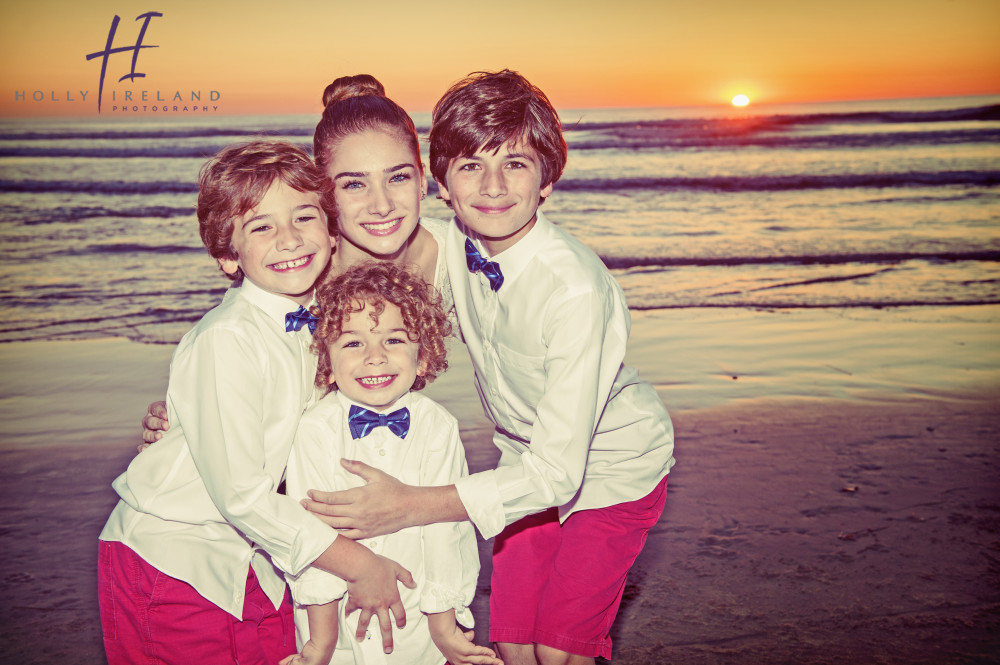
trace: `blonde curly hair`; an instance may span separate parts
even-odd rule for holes
[[[411,390],[419,390],[447,369],[445,338],[451,334],[451,325],[442,307],[440,294],[420,277],[393,263],[384,261],[370,261],[352,267],[336,277],[320,285],[316,291],[318,321],[312,346],[319,359],[315,386],[329,390],[336,389],[336,384],[329,383],[333,373],[327,345],[340,337],[344,325],[352,314],[363,311],[369,305],[372,309],[371,318],[376,326],[387,302],[399,307],[409,340],[419,344],[418,361],[424,369],[424,375],[416,377]]]

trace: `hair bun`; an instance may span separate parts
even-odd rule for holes
[[[338,78],[326,87],[323,94],[323,105],[327,107],[349,98],[373,95],[385,97],[385,90],[382,84],[371,75],[361,74],[360,75],[348,76]]]

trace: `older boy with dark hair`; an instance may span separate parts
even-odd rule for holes
[[[671,421],[654,389],[622,364],[631,319],[621,288],[593,252],[548,221],[538,208],[560,176],[567,156],[559,119],[545,95],[516,72],[505,71],[473,74],[453,86],[435,106],[430,137],[431,171],[456,215],[446,249],[459,323],[473,363],[476,384],[486,414],[495,425],[494,443],[502,453],[498,469],[476,473],[441,489],[405,486],[356,462],[347,466],[370,481],[368,487],[316,498],[349,506],[309,505],[352,534],[387,533],[407,525],[470,518],[486,539],[495,535],[490,624],[505,664],[593,663],[596,656],[611,658],[610,628],[620,603],[626,576],[664,505],[667,473],[674,463]]]

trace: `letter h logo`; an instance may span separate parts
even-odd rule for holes
[[[98,111],[100,112],[103,88],[109,56],[114,53],[133,51],[131,68],[131,72],[119,78],[119,82],[128,79],[143,78],[147,75],[135,72],[140,49],[159,47],[154,45],[143,45],[142,42],[150,21],[154,17],[162,17],[163,13],[155,12],[147,12],[136,17],[136,21],[144,19],[135,44],[131,46],[112,48],[117,28],[120,19],[118,15],[114,16],[104,50],[92,53],[85,56],[88,61],[97,57],[103,57],[102,61],[98,102]]]

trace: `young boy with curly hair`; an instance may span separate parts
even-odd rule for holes
[[[456,419],[441,406],[417,392],[447,368],[445,340],[451,329],[436,291],[417,276],[389,262],[369,262],[352,268],[317,289],[316,297],[320,314],[312,350],[320,357],[316,385],[329,392],[302,416],[288,464],[287,491],[292,498],[304,498],[308,489],[340,490],[360,485],[362,481],[341,467],[341,458],[360,460],[416,486],[451,484],[468,473]],[[346,591],[344,580],[314,567],[288,578],[295,604],[295,617],[301,651],[281,665],[371,664],[432,665],[474,663],[502,665],[490,649],[476,646],[459,625],[473,627],[470,609],[480,568],[473,526],[467,521],[406,528],[399,532],[358,542],[410,569],[417,588],[401,590],[408,623],[396,631],[393,653],[385,655],[370,631],[358,633],[358,615],[346,616],[338,600]]]

